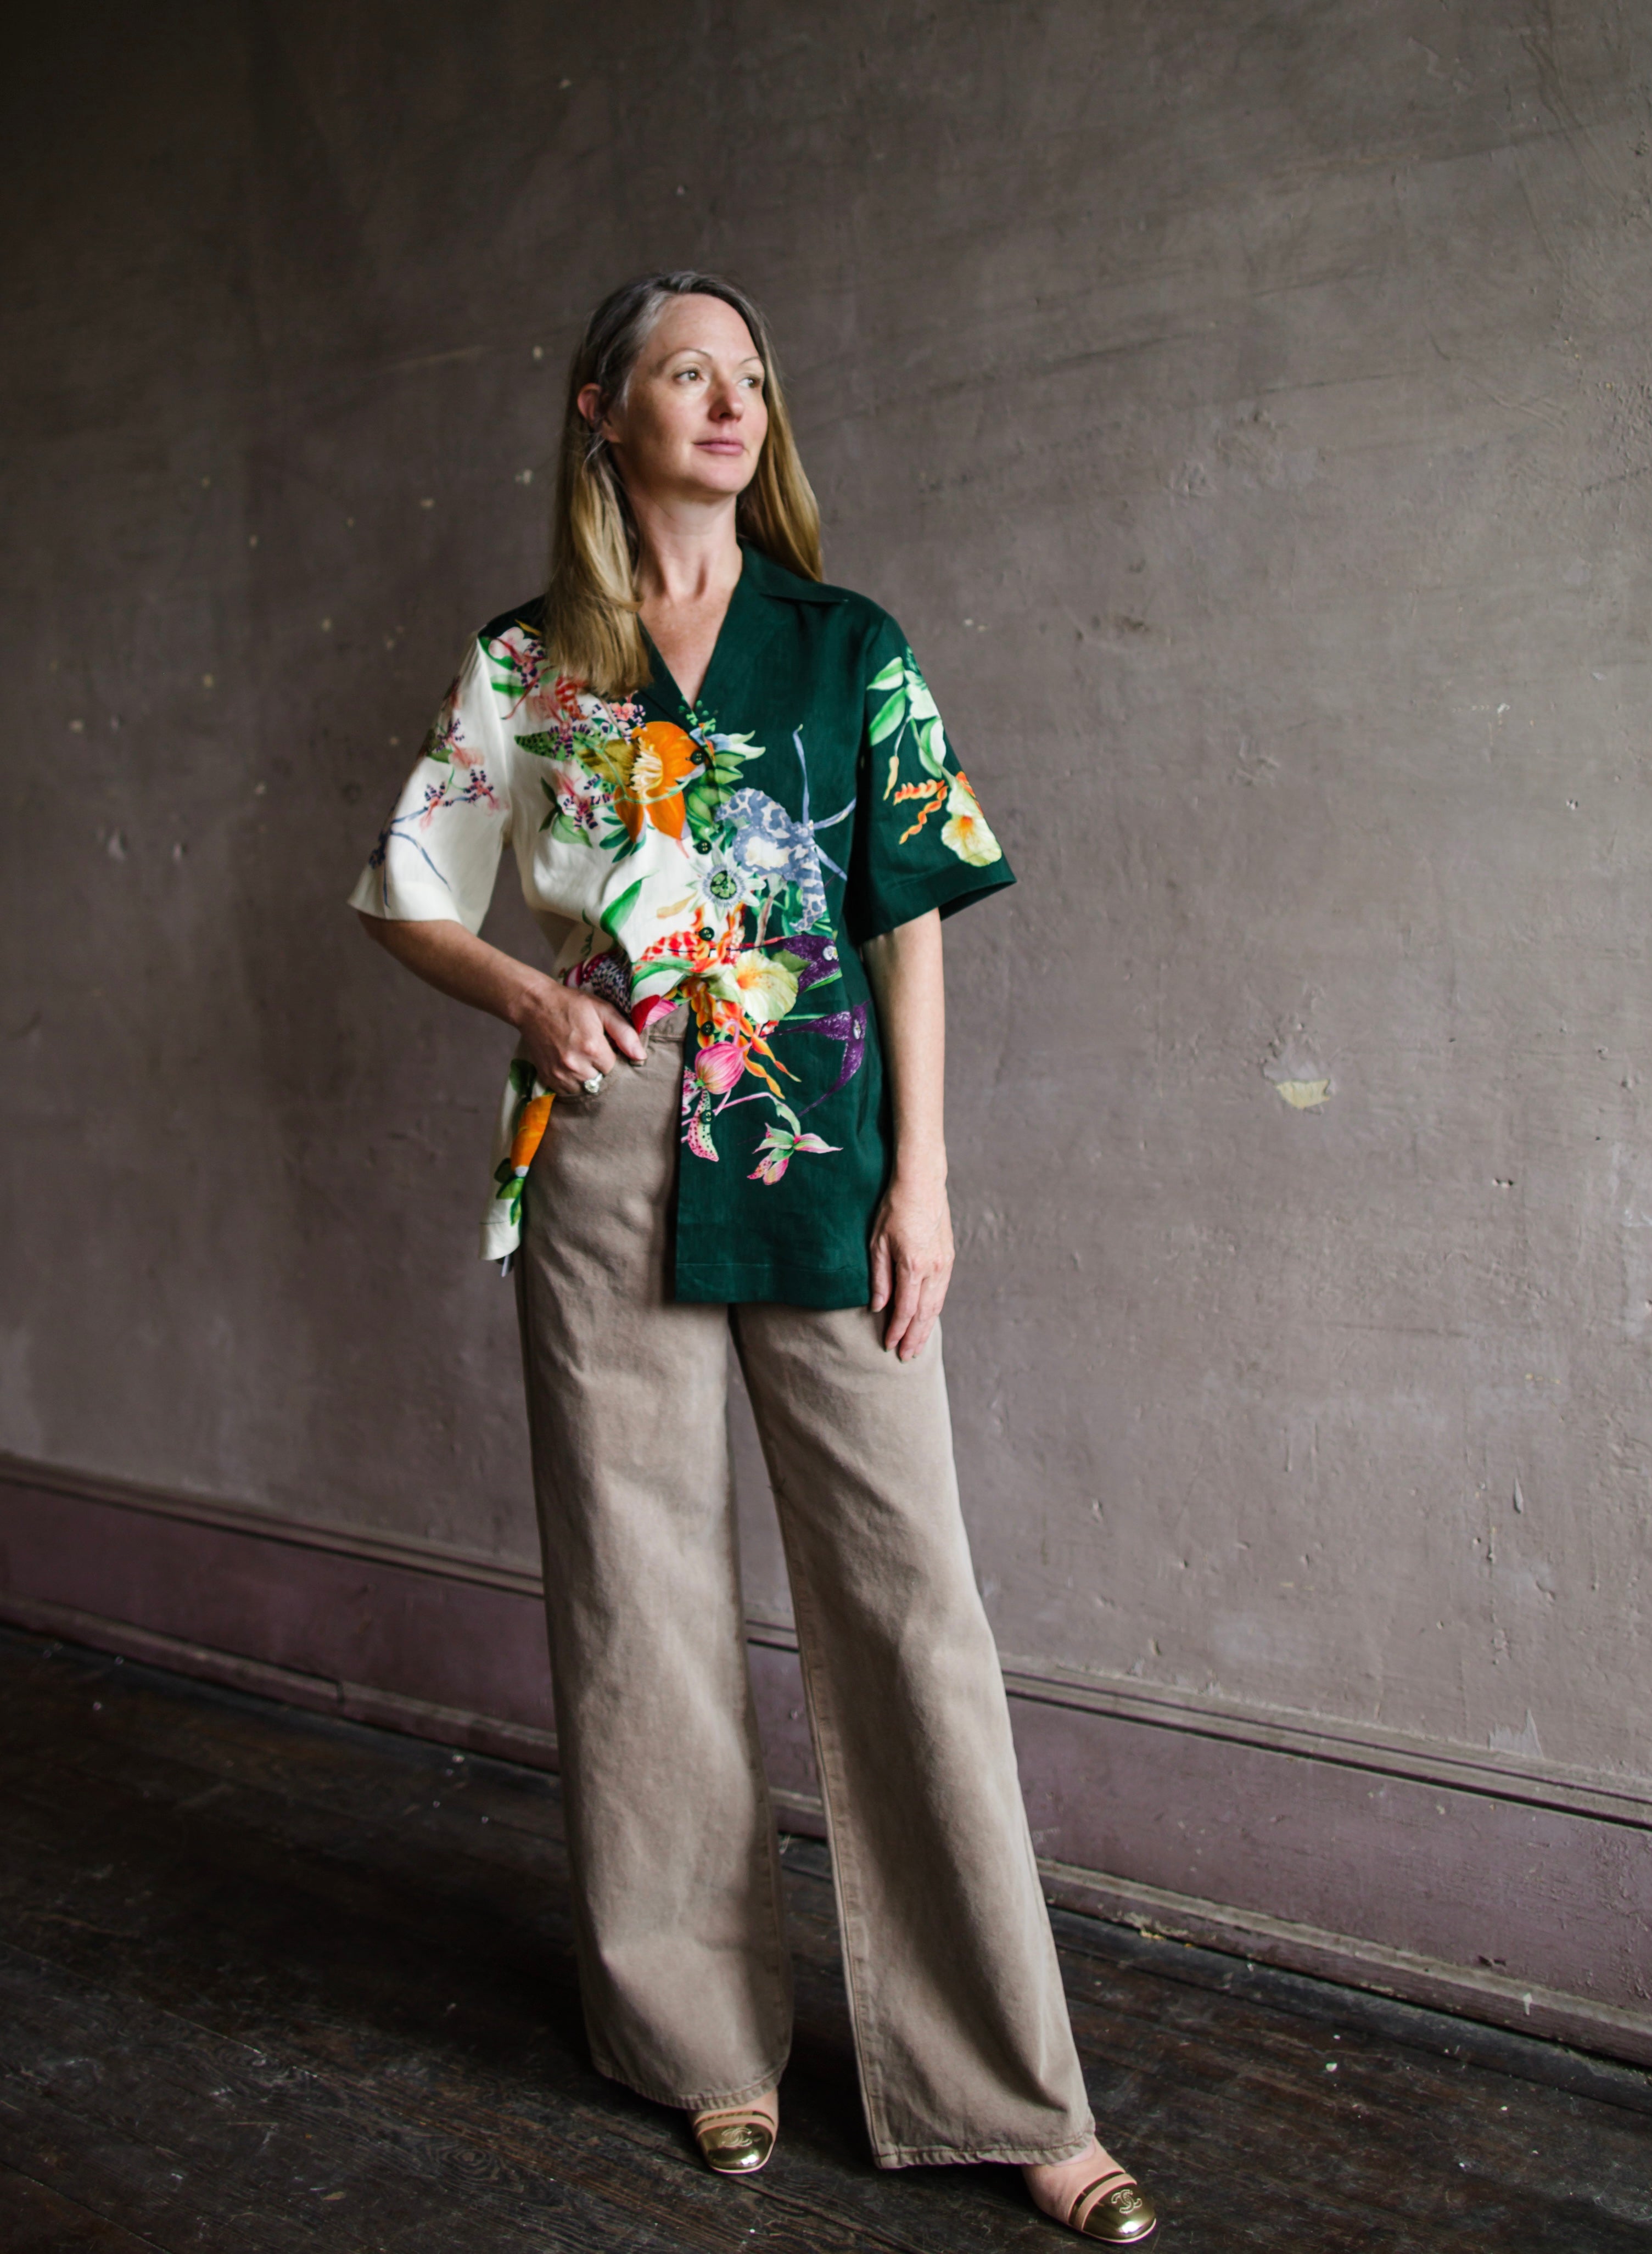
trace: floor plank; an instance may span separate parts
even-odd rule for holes
[[[26,2174],[0,2165],[0,2216],[5,2222],[5,2254],[152,2254],[155,2242],[139,2236],[52,2190]]]
[[[719,2183],[697,2166],[680,2118],[601,2080],[588,2063],[574,1985],[565,1865],[554,1779],[0,1630],[0,2245],[10,2254],[76,2250],[346,2254],[564,2254],[564,2250],[773,2249],[779,2254],[952,2254],[956,2248],[1050,2250],[1062,2243],[1006,2169],[876,2171],[864,2143],[824,1849],[792,1841],[784,1857],[798,1988],[798,2030],[776,2162],[753,2184]],[[1652,2076],[1490,2030],[1058,1913],[1056,1928],[1092,2096],[1105,2129],[1161,2196],[1165,2246],[1200,2254],[1286,2246],[1292,2253],[1646,2254],[1652,2244]]]

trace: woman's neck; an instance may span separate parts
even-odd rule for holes
[[[638,534],[639,553],[635,582],[646,620],[651,609],[695,608],[714,602],[724,606],[740,576],[742,562],[736,526],[736,512],[733,496],[710,508],[664,502],[634,492],[629,496]]]
[[[690,705],[697,701],[742,565],[732,503],[714,514],[682,512],[641,504],[632,497],[639,536],[639,556],[635,578],[641,619],[679,690]]]

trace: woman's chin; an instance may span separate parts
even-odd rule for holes
[[[668,499],[687,505],[707,505],[736,498],[751,484],[755,466],[742,461],[719,466],[722,473],[700,472],[683,475],[673,480],[668,488],[656,488],[662,500]]]

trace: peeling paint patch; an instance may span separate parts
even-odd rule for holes
[[[1494,1752],[1522,1755],[1539,1760],[1544,1758],[1533,1714],[1528,1708],[1523,1728],[1519,1732],[1502,1727],[1493,1727],[1488,1735],[1488,1749]]]
[[[1326,1102],[1331,1093],[1331,1077],[1311,1044],[1298,1035],[1280,1040],[1262,1065],[1263,1074],[1290,1108],[1299,1110],[1312,1110]]]

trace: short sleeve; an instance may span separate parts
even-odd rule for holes
[[[850,937],[858,943],[938,908],[943,917],[1015,879],[947,735],[934,702],[900,629],[886,618],[868,644],[861,795],[845,909]]]
[[[488,908],[501,851],[510,837],[506,748],[482,645],[474,640],[421,749],[420,755],[349,900],[352,907],[394,920],[458,920],[475,934]]]

